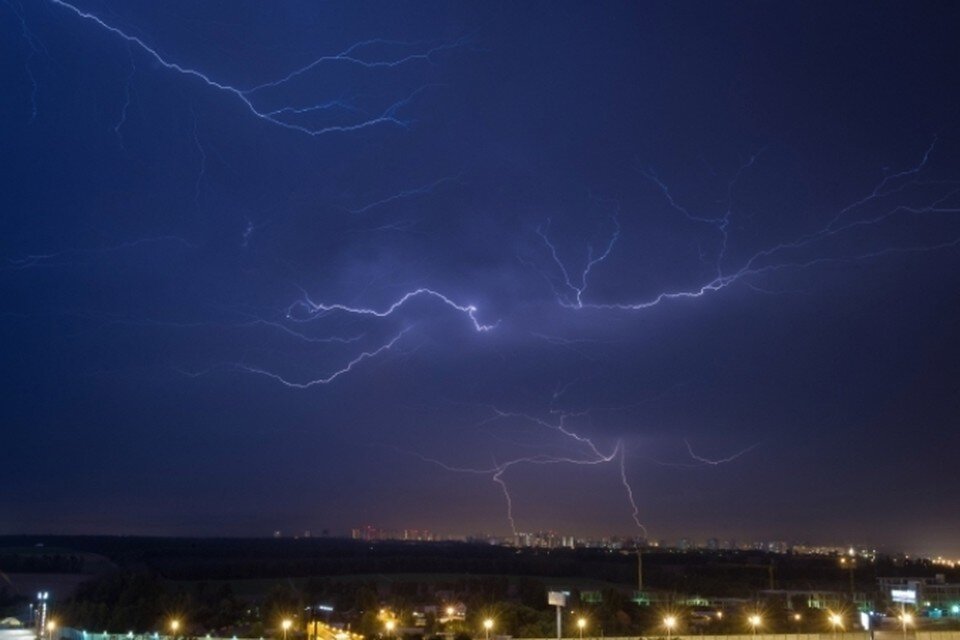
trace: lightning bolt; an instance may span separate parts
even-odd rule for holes
[[[461,177],[459,174],[456,176],[444,177],[422,186],[401,191],[397,193],[357,208],[351,210],[351,213],[357,214],[361,214],[399,200],[403,200],[433,193],[440,186],[450,183],[455,183],[462,184]]]
[[[146,245],[159,244],[169,244],[195,250],[198,246],[179,236],[168,235],[149,238],[143,238],[97,249],[70,249],[62,251],[40,254],[31,254],[20,257],[7,259],[7,265],[0,270],[23,270],[31,268],[48,268],[70,266],[75,265],[79,262],[76,258],[81,258],[121,252]]]
[[[670,207],[679,212],[691,222],[706,224],[714,228],[720,235],[721,241],[715,262],[715,266],[718,277],[722,274],[722,263],[726,253],[729,236],[728,229],[733,215],[734,197],[736,187],[743,173],[753,166],[757,159],[764,150],[762,149],[751,156],[739,167],[727,184],[725,204],[725,211],[719,216],[711,217],[694,213],[675,199],[668,185],[657,176],[656,172],[651,169],[640,169],[641,174],[657,186]]]
[[[126,122],[128,112],[131,102],[131,87],[136,70],[136,66],[132,51],[128,45],[127,50],[130,66],[130,71],[125,80],[124,87],[124,102],[121,108],[118,120],[113,128],[114,132],[117,136],[120,143],[120,147],[124,148],[123,137],[121,131]]]
[[[610,452],[605,453],[589,438],[579,433],[569,426],[568,421],[572,418],[587,416],[588,412],[571,413],[551,409],[550,414],[557,418],[554,422],[532,415],[490,407],[492,415],[481,422],[477,426],[500,420],[522,420],[559,434],[572,445],[584,452],[580,455],[557,455],[549,453],[541,453],[513,458],[503,462],[494,461],[493,466],[484,468],[466,467],[451,465],[440,460],[413,452],[408,452],[425,462],[433,464],[453,473],[487,476],[498,486],[504,497],[506,509],[506,519],[515,538],[519,532],[514,511],[514,502],[506,476],[511,468],[528,465],[540,466],[557,464],[588,466],[604,465],[616,462],[619,467],[619,477],[624,487],[631,511],[631,518],[643,535],[647,536],[647,531],[639,518],[639,509],[626,473],[625,460],[625,447],[622,440],[618,440]]]
[[[760,443],[756,443],[738,452],[723,458],[715,459],[711,459],[703,457],[695,453],[688,439],[683,440],[690,457],[699,462],[707,465],[716,466],[731,462],[750,452],[758,447]]]
[[[357,366],[366,361],[392,349],[409,329],[404,329],[388,341],[375,349],[362,352],[342,367],[325,375],[305,381],[294,381],[287,378],[282,375],[266,369],[242,363],[231,365],[236,369],[248,373],[267,377],[287,387],[297,389],[306,389],[320,385],[328,385],[343,375],[349,373]]]
[[[290,106],[269,110],[257,106],[253,95],[268,88],[280,86],[322,64],[330,62],[345,62],[369,68],[391,68],[417,60],[431,60],[438,52],[462,46],[463,40],[434,47],[422,53],[409,54],[394,60],[365,61],[353,55],[359,50],[372,44],[390,42],[381,40],[371,40],[358,43],[339,54],[324,56],[275,80],[266,82],[248,89],[243,89],[215,79],[202,71],[171,60],[139,37],[131,34],[109,23],[95,14],[84,10],[64,0],[47,0],[52,4],[116,36],[141,51],[166,70],[197,80],[210,89],[227,95],[235,99],[254,117],[271,125],[315,137],[336,133],[346,133],[381,125],[408,126],[409,122],[399,117],[399,111],[405,107],[428,86],[421,87],[386,107],[377,115],[348,124],[329,124],[325,126],[310,126],[281,119],[280,115],[309,113],[330,103],[322,103],[297,107]]]
[[[571,271],[560,257],[556,246],[551,240],[549,236],[550,219],[543,225],[536,228],[535,233],[540,238],[547,249],[554,265],[560,274],[565,293],[553,287],[561,306],[579,309],[584,307],[583,296],[587,289],[589,276],[593,269],[608,258],[620,236],[621,229],[617,215],[613,214],[611,219],[614,229],[601,251],[595,255],[592,245],[587,246],[586,262],[575,278],[571,276]],[[548,281],[553,282],[551,278],[544,274]]]
[[[30,29],[24,16],[22,6],[19,2],[15,5],[12,0],[5,0],[4,4],[11,10],[19,22],[21,37],[28,47],[30,51],[24,64],[24,69],[31,85],[30,101],[31,113],[29,119],[31,123],[36,120],[38,113],[38,98],[39,86],[31,64],[39,54],[49,55],[42,41],[38,39]]]
[[[478,308],[471,304],[465,305],[459,304],[442,293],[429,288],[422,287],[405,293],[399,298],[383,309],[377,309],[370,307],[356,307],[338,303],[333,304],[314,302],[307,296],[291,305],[287,311],[287,318],[303,321],[298,312],[303,310],[307,315],[305,319],[321,317],[331,312],[341,312],[354,315],[384,318],[392,315],[411,300],[421,297],[427,297],[439,300],[445,305],[467,316],[470,320],[475,330],[482,333],[490,331],[497,327],[499,323],[487,324],[482,323],[477,317]]]
[[[610,237],[605,251],[595,258],[591,257],[577,278],[570,278],[571,271],[560,258],[554,245],[543,228],[538,228],[537,233],[549,249],[553,264],[559,270],[567,292],[554,291],[558,305],[571,309],[643,311],[669,301],[700,298],[740,282],[748,284],[751,277],[786,270],[803,270],[832,263],[852,263],[891,255],[928,252],[960,246],[960,237],[934,243],[887,247],[840,256],[820,255],[804,258],[790,258],[786,254],[791,251],[809,249],[828,239],[860,227],[874,226],[899,214],[960,214],[960,205],[949,204],[960,192],[956,181],[932,181],[921,184],[941,187],[941,193],[921,204],[895,205],[873,216],[848,219],[851,213],[868,205],[882,203],[887,196],[903,192],[910,186],[920,184],[915,179],[927,166],[937,142],[936,137],[917,164],[884,177],[869,193],[844,207],[819,229],[791,240],[760,249],[746,259],[736,271],[724,272],[722,262],[726,254],[727,230],[732,212],[732,201],[735,185],[741,174],[755,162],[758,154],[753,155],[737,172],[728,187],[727,209],[722,216],[708,217],[693,213],[678,203],[665,183],[648,171],[644,175],[658,185],[669,206],[680,212],[689,220],[711,225],[722,234],[722,245],[716,263],[715,273],[711,278],[691,287],[659,292],[644,300],[619,302],[584,302],[583,297],[590,270],[609,256],[620,234],[619,225]]]

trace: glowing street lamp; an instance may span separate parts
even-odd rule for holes
[[[176,637],[180,628],[180,621],[177,619],[172,619],[169,624],[172,635]]]
[[[761,625],[762,621],[761,617],[757,614],[749,615],[748,621],[752,628],[753,635],[756,635],[757,631],[757,628]]]
[[[829,616],[829,620],[833,628],[834,637],[835,636],[838,628],[842,628],[843,622],[842,616],[836,613],[831,613]]]
[[[292,626],[292,620],[288,618],[282,620],[281,625],[283,632],[283,636],[284,640],[288,639],[287,638],[287,634],[289,630]]]
[[[668,640],[672,637],[673,630],[676,626],[677,622],[676,616],[671,615],[664,617],[663,624],[667,631]]]
[[[586,626],[587,622],[585,618],[581,617],[577,621],[577,628],[578,626],[580,640],[584,639],[583,638],[583,631]]]
[[[388,636],[392,635],[396,627],[396,622],[392,619],[385,621],[385,629]]]
[[[488,618],[483,621],[483,627],[485,631],[485,636],[486,640],[489,640],[490,631],[493,627],[494,621]]]
[[[912,614],[904,610],[901,614],[900,619],[901,617],[903,637],[906,638],[907,636],[907,625],[913,625],[914,619]]]
[[[48,636],[48,640],[52,640],[53,636],[53,632],[54,632],[57,626],[56,622],[52,619],[46,623],[46,628]]]

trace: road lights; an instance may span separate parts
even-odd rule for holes
[[[901,618],[903,638],[905,639],[907,636],[907,629],[908,625],[912,625],[914,621],[914,618],[912,614],[904,610],[901,614],[900,618]]]
[[[830,613],[829,618],[833,631],[835,637],[838,628],[842,628],[843,624],[842,616],[836,613]]]
[[[669,615],[664,618],[663,622],[663,626],[666,627],[668,640],[672,638],[672,634],[675,627],[676,627],[677,621],[676,617],[672,615]]]

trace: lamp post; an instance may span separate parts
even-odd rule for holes
[[[57,625],[54,620],[49,620],[46,625],[47,636],[48,640],[53,640],[53,633],[56,629]]]
[[[488,618],[483,621],[483,626],[485,633],[485,640],[489,640],[490,635],[490,631],[493,627],[494,623],[492,619]]]
[[[913,615],[909,613],[904,610],[901,615],[902,628],[903,638],[906,639],[907,637],[907,626],[913,623]]]
[[[673,631],[676,626],[677,622],[676,617],[672,615],[668,615],[663,619],[663,624],[667,631],[667,636],[668,640],[672,638]]]
[[[170,622],[171,635],[175,638],[178,636],[178,632],[180,628],[180,621],[177,619],[172,619]]]
[[[757,628],[761,625],[762,621],[761,617],[757,613],[749,616],[748,620],[752,628],[752,632],[755,637],[757,633]]]
[[[855,581],[856,559],[853,557],[849,558],[840,558],[840,563],[841,567],[847,569],[849,572],[850,596],[851,604],[854,604],[855,600]]]
[[[388,637],[392,636],[396,626],[396,622],[391,619],[386,621],[385,626],[386,633]]]
[[[577,620],[577,624],[579,632],[579,636],[580,640],[583,640],[583,632],[585,627],[587,623],[586,618],[581,617]]]
[[[832,626],[834,638],[836,636],[838,628],[842,628],[843,621],[841,616],[836,613],[830,613],[829,620]]]
[[[292,626],[292,620],[288,618],[282,620],[281,625],[283,632],[283,640],[287,640],[287,634],[289,630]]]

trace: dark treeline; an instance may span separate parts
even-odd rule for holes
[[[188,616],[192,626],[205,631],[234,628],[246,619],[247,605],[234,596],[229,584],[209,589],[204,583],[188,588],[176,585],[145,572],[114,572],[82,584],[72,599],[57,606],[56,613],[63,625],[95,630],[147,632],[153,630],[165,630],[170,618]]]
[[[84,558],[77,555],[57,553],[38,553],[34,551],[26,552],[4,552],[0,547],[0,571],[10,573],[81,573],[84,568]]]
[[[71,550],[74,554],[91,553],[104,556],[121,569],[147,572],[166,579],[185,581],[296,578],[374,574],[417,574],[500,575],[599,580],[628,588],[637,585],[636,553],[591,549],[522,550],[485,544],[380,542],[372,543],[342,539],[281,539],[13,536],[0,538],[0,569],[9,572],[79,572],[83,569],[82,555],[36,553],[36,544]],[[677,553],[666,551],[644,551],[644,579],[647,586],[663,590],[706,595],[746,596],[771,586],[777,588],[841,590],[849,586],[850,572],[831,557],[733,551]],[[931,576],[946,569],[920,561],[898,562],[882,558],[875,562],[859,562],[853,570],[854,584],[866,591],[874,587],[878,575]],[[14,548],[35,550],[22,554],[11,553]],[[959,572],[945,570],[956,580]]]
[[[469,617],[456,631],[464,636],[475,634],[483,615],[497,617],[498,632],[521,637],[543,637],[553,633],[553,613],[545,601],[548,585],[572,590],[572,608],[588,616],[595,629],[609,635],[647,635],[658,625],[655,609],[630,601],[637,584],[637,553],[597,549],[517,549],[486,544],[381,542],[373,543],[339,539],[180,539],[149,538],[19,536],[0,538],[0,557],[9,567],[68,572],[82,572],[84,553],[107,558],[104,572],[82,585],[70,601],[58,601],[56,614],[66,626],[118,632],[164,630],[173,616],[187,621],[191,633],[266,637],[282,617],[295,615],[301,624],[308,608],[320,603],[334,606],[331,622],[341,622],[368,636],[382,632],[378,609],[386,605],[412,625],[413,608],[453,601],[466,603]],[[926,562],[888,559],[841,564],[836,557],[738,551],[686,552],[648,550],[643,553],[644,588],[666,594],[736,597],[759,602],[765,589],[827,590],[839,593],[876,592],[878,576],[946,574],[947,581],[960,580],[960,572]],[[771,629],[796,630],[774,597],[765,607]],[[739,614],[710,622],[710,632],[742,631],[743,621]],[[426,638],[440,630],[435,618],[428,618],[421,634]],[[810,611],[812,630],[823,624],[822,615]],[[586,584],[599,585],[590,594],[576,590]],[[807,606],[802,599],[791,603],[795,611]]]
[[[237,597],[229,583],[175,583],[147,573],[122,571],[106,575],[84,584],[70,601],[59,606],[56,613],[64,625],[83,629],[146,632],[166,629],[171,619],[182,620],[186,632],[197,637],[206,634],[252,636],[276,635],[280,619],[294,617],[299,628],[308,619],[307,608],[322,602],[335,610],[322,619],[348,624],[354,630],[369,637],[382,635],[382,621],[377,618],[380,607],[387,605],[403,624],[413,628],[412,612],[417,605],[436,602],[438,592],[467,606],[468,618],[453,627],[461,638],[475,637],[482,619],[491,615],[497,619],[498,632],[521,637],[544,637],[553,633],[554,612],[545,602],[546,584],[536,578],[468,577],[441,582],[402,580],[385,584],[372,581],[340,581],[335,578],[311,578],[297,585],[279,580],[261,598],[246,600]],[[615,589],[603,590],[602,602],[590,604],[580,601],[580,594],[574,589],[570,602],[608,635],[632,633],[648,624],[653,624],[649,610],[629,601],[624,593]],[[431,638],[442,629],[434,616],[429,616],[417,635]]]

